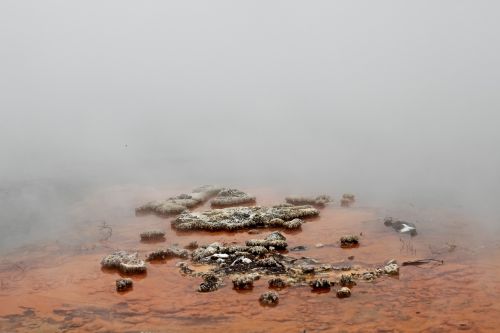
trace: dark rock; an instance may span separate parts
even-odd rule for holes
[[[330,281],[326,279],[321,278],[319,279],[311,280],[309,284],[313,290],[319,290],[330,289],[331,285]]]
[[[277,278],[273,278],[268,281],[268,284],[270,288],[274,288],[279,289],[284,288],[288,285],[287,284],[282,278],[276,277]]]
[[[392,218],[393,217],[386,217],[384,220],[384,225],[390,227],[391,227],[396,231],[413,236],[417,235],[417,231],[416,226],[414,223],[404,221]]]
[[[290,248],[290,251],[304,251],[308,249],[304,246],[302,245],[298,245],[300,246],[297,246]]]
[[[345,235],[347,236],[342,236],[340,239],[340,243],[342,248],[346,248],[355,247],[359,245],[359,237],[355,235]]]
[[[214,274],[212,273],[207,273],[202,276],[203,280],[198,289],[199,292],[211,292],[216,290],[220,287],[221,283],[220,279]]]
[[[133,286],[133,280],[129,278],[122,278],[116,280],[116,290],[119,291],[125,291],[131,289]]]

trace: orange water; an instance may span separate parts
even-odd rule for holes
[[[363,267],[381,265],[384,261],[394,258],[400,261],[423,258],[436,258],[445,260],[445,265],[424,267],[406,266],[401,268],[399,278],[383,277],[373,282],[358,282],[350,298],[338,299],[334,293],[312,293],[308,287],[291,287],[281,291],[279,305],[272,308],[259,306],[258,296],[268,288],[266,277],[256,281],[253,291],[239,292],[232,289],[231,283],[227,278],[224,287],[213,293],[199,293],[195,291],[202,279],[182,276],[176,266],[177,260],[149,265],[147,275],[134,277],[134,289],[126,293],[117,293],[113,284],[119,273],[101,270],[99,262],[102,257],[116,249],[136,250],[143,254],[158,246],[185,245],[195,239],[201,244],[217,241],[243,243],[246,239],[264,236],[245,233],[178,233],[170,228],[170,220],[153,216],[136,217],[132,209],[145,201],[178,193],[136,188],[119,188],[101,193],[74,207],[75,227],[61,232],[59,239],[17,249],[0,257],[0,332],[43,332],[66,331],[89,332],[264,332],[453,332],[460,330],[475,332],[500,332],[500,244],[493,235],[480,234],[482,229],[474,228],[474,222],[449,212],[417,212],[413,209],[401,209],[401,218],[418,219],[419,235],[413,238],[403,237],[383,225],[381,210],[358,205],[351,208],[327,207],[321,211],[321,216],[304,224],[301,231],[286,233],[290,247],[303,244],[309,248],[305,251],[288,253],[293,256],[308,256],[326,263],[349,263]],[[139,232],[153,228],[167,229],[167,241],[159,244],[144,244],[139,241]],[[361,247],[353,249],[340,249],[337,242],[341,235],[362,232]],[[254,191],[261,206],[282,202],[282,194],[267,190]],[[114,228],[109,241],[100,241],[99,222],[102,218]],[[452,252],[446,243],[457,246]],[[323,243],[325,247],[315,248],[316,243]],[[355,257],[352,262],[347,259],[351,254]]]

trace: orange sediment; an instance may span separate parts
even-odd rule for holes
[[[422,221],[418,226],[419,233],[416,237],[402,236],[384,225],[375,209],[358,207],[344,208],[333,206],[322,209],[319,217],[307,221],[299,231],[284,231],[290,248],[299,245],[307,247],[305,251],[288,253],[293,256],[308,256],[323,263],[367,267],[378,267],[391,258],[400,262],[424,258],[444,259],[444,265],[402,266],[398,277],[383,276],[372,282],[358,280],[350,298],[338,299],[334,288],[328,293],[316,293],[304,285],[281,289],[279,304],[273,308],[259,305],[259,295],[268,290],[268,276],[254,282],[253,290],[235,291],[229,277],[221,289],[208,293],[195,292],[202,279],[182,275],[175,265],[183,259],[173,259],[160,263],[149,263],[147,274],[132,276],[135,284],[130,292],[116,293],[115,281],[120,275],[115,271],[101,270],[100,261],[103,256],[119,249],[138,251],[142,258],[150,251],[159,247],[177,244],[182,247],[195,240],[200,244],[223,242],[244,244],[245,240],[266,235],[275,229],[262,229],[262,235],[249,235],[247,231],[235,232],[178,232],[170,228],[170,219],[150,215],[137,217],[133,213],[135,207],[122,207],[131,213],[118,215],[105,206],[90,202],[85,206],[97,216],[109,216],[106,222],[114,228],[110,240],[101,241],[97,222],[77,225],[63,240],[23,247],[0,257],[0,332],[48,332],[71,330],[82,332],[132,331],[175,332],[329,332],[350,331],[370,332],[379,330],[390,332],[454,332],[458,330],[493,332],[500,326],[500,259],[499,243],[487,241],[488,236],[475,234],[473,242],[468,237],[473,229],[465,226],[449,229],[457,220],[456,216],[440,213],[440,224]],[[139,232],[152,229],[166,229],[165,243],[145,243],[140,241]],[[346,234],[361,234],[359,248],[340,249],[339,238]],[[259,205],[278,204],[285,199],[266,191],[253,191],[257,196]],[[121,200],[118,195],[113,201],[118,206]],[[208,203],[196,210],[209,209]],[[194,267],[203,271],[209,267]],[[316,247],[319,242],[325,246]]]

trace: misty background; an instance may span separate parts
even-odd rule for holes
[[[124,184],[152,186],[217,183],[241,187],[274,187],[296,193],[354,193],[365,203],[419,202],[450,207],[466,207],[491,216],[498,223],[500,152],[500,66],[499,3],[495,1],[179,1],[2,1],[0,7],[0,223],[2,244],[25,241],[26,235],[69,223],[65,209],[100,188]]]

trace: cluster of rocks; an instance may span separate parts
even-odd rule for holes
[[[409,235],[413,236],[417,235],[417,231],[416,226],[414,223],[408,222],[390,217],[386,217],[384,220],[384,225],[390,227],[391,227],[396,231],[400,233],[407,234],[411,234]]]
[[[288,246],[286,239],[280,232],[276,231],[271,233],[262,239],[254,239],[246,241],[245,245],[213,243],[208,245],[199,246],[190,253],[188,250],[173,247],[159,249],[146,254],[146,261],[163,260],[173,258],[191,259],[193,264],[209,264],[212,268],[207,272],[197,272],[186,263],[182,262],[178,264],[181,273],[188,276],[201,277],[202,281],[198,288],[198,292],[213,292],[222,286],[225,277],[231,277],[234,290],[248,290],[253,288],[254,282],[263,276],[269,276],[268,284],[270,289],[282,289],[292,285],[309,285],[314,291],[327,292],[334,286],[340,287],[336,291],[338,297],[348,297],[351,292],[350,288],[355,285],[357,279],[371,281],[383,275],[399,275],[399,267],[395,261],[388,262],[385,266],[369,271],[353,271],[352,266],[344,266],[340,267],[321,263],[314,259],[306,257],[292,257],[283,252]],[[124,251],[117,251],[103,258],[101,262],[103,267],[117,269],[124,274],[142,273],[146,271],[146,265],[144,261],[138,258],[138,254]],[[132,286],[132,279],[119,279],[116,284],[117,291],[129,290]],[[261,298],[261,303],[265,305],[276,304],[280,296],[275,292]],[[335,275],[334,271],[341,271],[341,275]]]
[[[251,207],[236,207],[219,209],[215,209],[203,212],[184,212],[171,222],[173,228],[179,230],[198,230],[219,231],[223,230],[228,231],[233,231],[242,229],[261,228],[282,226],[289,229],[298,228],[303,222],[301,218],[313,217],[319,215],[319,210],[309,205],[301,206],[285,205],[287,204],[270,207],[261,207],[257,206]]]
[[[140,259],[137,253],[118,251],[103,258],[101,264],[103,268],[116,269],[123,274],[146,273],[146,261],[160,261],[173,258],[190,259],[193,266],[186,262],[178,263],[179,270],[184,275],[201,278],[202,280],[197,290],[201,292],[214,292],[223,285],[225,279],[230,277],[234,290],[250,290],[263,275],[268,277],[267,284],[271,290],[262,294],[259,299],[260,303],[267,306],[279,304],[278,290],[295,285],[309,285],[312,290],[318,292],[329,292],[332,287],[336,287],[335,293],[340,298],[349,297],[356,280],[371,281],[383,275],[399,275],[399,267],[394,260],[374,269],[365,269],[323,264],[314,259],[306,257],[294,257],[287,254],[288,243],[285,236],[276,230],[263,238],[247,240],[244,245],[214,243],[200,246],[194,240],[183,249],[175,247],[160,248],[145,255],[145,260]],[[219,231],[231,231],[244,229],[267,228],[298,229],[304,223],[303,219],[320,215],[318,209],[333,201],[328,195],[322,195],[315,197],[291,196],[286,198],[286,203],[269,207],[252,206],[244,207],[229,207],[237,205],[255,204],[256,197],[239,190],[206,185],[196,189],[189,194],[182,194],[165,200],[151,202],[138,208],[137,213],[150,212],[165,216],[178,215],[171,223],[174,229],[186,231],[196,230]],[[413,224],[388,218],[383,222],[398,231],[412,233],[416,229]],[[150,241],[165,240],[165,232],[160,230],[151,230],[140,234],[141,241]],[[347,235],[340,238],[340,245],[345,249],[359,246],[359,237],[355,235]],[[133,282],[129,277],[116,280],[116,290],[125,291],[132,288]],[[202,212],[192,212],[188,210],[210,200],[211,207],[224,207]],[[340,204],[344,207],[349,207],[356,201],[353,194],[343,194]],[[205,267],[209,265],[209,271],[198,272],[196,267]]]

